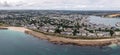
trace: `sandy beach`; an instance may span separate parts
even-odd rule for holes
[[[22,32],[25,32],[26,30],[30,31],[30,30],[23,27],[5,27],[8,28],[10,30]]]
[[[25,33],[32,35],[41,39],[44,39],[56,44],[61,44],[61,45],[65,44],[69,44],[81,46],[104,46],[112,44],[116,44],[118,42],[115,38],[107,39],[98,39],[92,40],[78,39],[73,39],[60,37],[47,35],[33,31],[25,31]]]
[[[10,30],[22,32],[24,32],[28,34],[33,35],[35,37],[42,39],[47,40],[53,43],[58,44],[69,44],[83,46],[102,46],[109,45],[113,43],[116,43],[118,41],[114,38],[108,39],[101,39],[91,40],[77,39],[73,39],[60,37],[54,36],[46,35],[42,33],[37,32],[27,29],[23,27],[5,27],[8,28]]]

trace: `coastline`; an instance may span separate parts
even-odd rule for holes
[[[69,44],[81,46],[104,46],[109,45],[113,43],[116,43],[116,39],[101,39],[91,40],[77,39],[73,39],[60,37],[53,36],[45,35],[44,34],[33,31],[25,31],[25,33],[32,35],[41,39],[44,39],[49,41],[55,44],[62,44],[60,45]]]
[[[9,30],[17,31],[21,32],[25,32],[26,30],[31,31],[29,29],[22,27],[4,27],[7,28]]]
[[[0,25],[0,30],[7,30],[8,28],[1,26]]]
[[[113,38],[109,39],[98,39],[92,40],[78,39],[73,39],[60,37],[54,36],[46,35],[42,33],[36,32],[23,27],[6,27],[4,28],[8,28],[8,30],[18,31],[21,32],[26,32],[24,33],[29,34],[35,37],[42,39],[47,40],[55,44],[62,44],[60,45],[67,44],[75,45],[82,46],[104,46],[116,43],[118,42],[117,39]]]

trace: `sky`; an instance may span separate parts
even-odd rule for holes
[[[36,9],[40,10],[38,9],[43,10],[120,10],[120,5],[119,7],[120,3],[120,0],[0,0],[0,9]]]

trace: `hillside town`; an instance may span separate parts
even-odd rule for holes
[[[66,12],[64,11],[62,12],[58,11],[60,12],[56,11],[23,11],[25,10],[21,11],[11,11],[7,10],[9,11],[0,11],[0,23],[5,24],[11,26],[16,26],[25,27],[30,29],[39,31],[45,33],[52,33],[62,35],[64,35],[68,37],[68,36],[77,37],[93,38],[100,38],[113,37],[120,36],[120,23],[117,23],[116,26],[108,26],[103,24],[99,24],[88,22],[91,21],[87,18],[92,15],[83,15],[78,13],[72,12],[74,13],[70,12]]]

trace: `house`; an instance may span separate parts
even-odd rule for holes
[[[115,34],[115,35],[120,36],[120,31],[116,31]]]
[[[70,35],[72,35],[73,31],[71,28],[65,28],[63,32],[61,32],[61,34]]]

